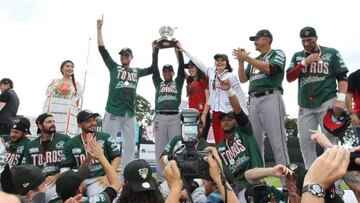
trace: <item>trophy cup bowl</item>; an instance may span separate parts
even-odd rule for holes
[[[174,29],[177,29],[169,26],[161,26],[159,30],[159,33],[161,37],[157,40],[156,41],[160,48],[168,48],[175,47],[176,45],[176,39],[172,37],[174,33]]]

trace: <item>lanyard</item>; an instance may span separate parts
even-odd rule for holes
[[[42,148],[44,150],[41,150],[42,143],[41,138],[39,138],[39,142],[38,147],[40,153],[42,151],[41,155],[42,154],[43,167],[44,166],[46,166],[47,165],[46,160],[46,151],[48,147],[49,146],[51,141],[53,140],[54,136],[54,134],[52,134],[52,136],[50,140],[46,146]]]

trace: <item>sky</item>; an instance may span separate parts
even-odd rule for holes
[[[255,34],[258,30],[265,28],[272,32],[274,39],[272,48],[283,50],[286,54],[288,67],[293,53],[302,50],[299,32],[303,26],[313,26],[317,31],[319,45],[337,48],[351,73],[360,67],[360,29],[357,22],[360,17],[357,0],[341,1],[318,1],[304,0],[300,1],[278,0],[271,1],[265,0],[250,1],[228,0],[217,1],[213,0],[184,0],[180,1],[168,0],[133,0],[129,1],[119,0],[103,0],[99,1],[85,0],[0,0],[0,78],[9,77],[14,81],[14,88],[21,101],[18,114],[35,117],[40,114],[45,97],[45,90],[53,78],[62,78],[59,69],[62,61],[69,59],[75,63],[75,77],[84,87],[84,76],[87,71],[83,108],[104,114],[108,90],[109,74],[97,49],[96,32],[96,20],[104,14],[103,34],[105,45],[113,59],[119,62],[118,51],[124,47],[129,47],[133,50],[134,58],[131,64],[134,67],[148,67],[151,63],[151,42],[160,37],[158,31],[161,25],[176,27],[174,37],[183,43],[184,48],[210,67],[214,65],[213,55],[217,53],[226,53],[230,58],[230,63],[237,74],[237,61],[230,55],[234,48],[241,47],[251,52],[252,57],[259,55],[248,37]],[[297,117],[297,82],[289,83],[284,79],[284,99],[287,113],[292,117]],[[139,79],[138,93],[154,104],[155,89],[150,76]],[[159,51],[159,67],[168,63],[177,66],[174,51],[169,49]],[[245,83],[241,86],[246,93],[249,84]],[[184,87],[183,99],[187,100]]]

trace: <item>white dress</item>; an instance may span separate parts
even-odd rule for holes
[[[66,134],[72,137],[79,133],[78,130],[76,117],[80,109],[77,107],[77,103],[82,97],[82,91],[80,83],[76,82],[77,91],[76,92],[72,82],[65,82],[60,79],[54,79],[50,84],[47,89],[46,94],[46,99],[43,106],[42,113],[49,113],[53,115],[55,120],[56,127],[56,131],[60,133]]]

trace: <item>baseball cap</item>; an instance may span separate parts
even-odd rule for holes
[[[270,37],[268,38],[273,39],[273,37],[270,31],[266,29],[261,29],[263,30],[258,31],[255,36],[250,36],[249,39],[251,41],[255,41],[256,38],[263,37]]]
[[[162,71],[169,70],[174,71],[173,68],[173,66],[171,64],[167,64],[163,66]]]
[[[132,57],[133,53],[132,55],[132,50],[129,48],[125,47],[121,49],[119,53],[119,55],[131,55]]]
[[[124,172],[124,180],[128,182],[129,187],[135,192],[147,191],[152,190],[156,190],[157,186],[153,177],[152,176],[152,171],[150,166],[146,161],[142,159],[138,159],[131,162],[125,167]]]
[[[77,122],[80,123],[87,120],[92,117],[97,117],[101,114],[95,113],[91,112],[93,111],[88,110],[84,110],[80,112],[79,112],[77,116]]]
[[[307,27],[302,28],[300,32],[300,38],[311,37],[315,37],[317,36],[316,31],[313,27],[311,27],[307,26]]]
[[[90,173],[90,169],[87,167],[79,167],[77,171],[69,170],[60,175],[56,182],[56,191],[59,197],[64,201],[76,195],[77,190],[82,182],[86,179],[87,179]]]
[[[30,122],[27,118],[23,117],[19,119],[16,119],[14,125],[13,124],[12,129],[20,130],[20,131],[31,134],[30,130],[30,126],[31,126]]]
[[[234,119],[236,118],[236,116],[235,112],[231,111],[227,113],[224,113],[224,112],[220,115],[219,119],[220,118],[221,121],[224,117],[228,116]]]
[[[24,165],[14,166],[11,170],[12,178],[14,185],[16,189],[21,195],[25,195],[31,190],[35,189],[41,185],[45,180],[45,177],[42,171],[39,167],[33,165],[28,164]]]
[[[219,53],[214,55],[214,59],[217,60],[218,58],[222,58],[223,59],[228,63],[229,63],[229,60],[227,55],[225,54],[221,54]]]
[[[345,132],[350,124],[350,118],[344,109],[339,117],[335,117],[334,113],[332,108],[329,108],[323,119],[323,125],[326,130],[335,136],[343,136]]]

